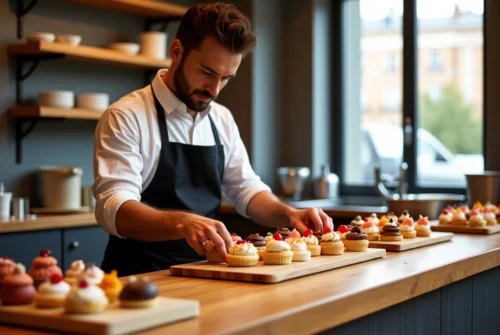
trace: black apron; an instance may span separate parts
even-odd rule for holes
[[[160,209],[185,210],[210,218],[216,218],[221,202],[221,186],[224,169],[224,153],[217,130],[209,113],[208,115],[215,141],[216,146],[199,146],[170,142],[164,109],[159,102],[151,86],[158,118],[162,145],[157,170],[151,182],[141,195],[141,201],[151,206]],[[185,239],[154,242],[148,242],[125,238],[119,238],[110,234],[101,268],[108,273],[115,268],[120,276],[124,276],[167,269],[173,265],[203,260],[206,256],[200,256],[187,243]]]

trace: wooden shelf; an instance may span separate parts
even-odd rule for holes
[[[151,19],[166,19],[181,18],[187,10],[188,7],[151,0],[67,0],[67,1],[115,11]]]
[[[68,60],[72,60],[106,64],[127,66],[145,69],[157,69],[170,67],[171,63],[170,59],[160,60],[140,55],[129,55],[109,49],[86,46],[73,46],[66,44],[51,42],[36,42],[29,43],[9,45],[7,49],[10,55],[39,57],[62,56]]]
[[[79,108],[67,109],[50,107],[36,106],[16,106],[8,110],[8,116],[15,118],[60,118],[73,119],[94,120],[98,120],[102,114],[102,112],[86,109]]]

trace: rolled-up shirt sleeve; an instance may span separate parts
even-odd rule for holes
[[[265,191],[271,191],[270,187],[261,181],[260,177],[255,173],[250,163],[247,151],[242,140],[237,126],[231,114],[229,114],[230,142],[231,145],[228,159],[227,157],[224,173],[222,189],[222,193],[224,197],[231,205],[235,207],[238,213],[244,217],[248,217],[247,212],[247,206],[251,199],[258,193]]]
[[[142,179],[141,173],[143,166],[143,159],[140,152],[140,143],[138,125],[125,112],[117,109],[108,109],[102,116],[96,128],[94,143],[94,176],[93,193],[96,200],[96,209],[95,214],[97,222],[110,234],[118,236],[115,222],[117,211],[123,203],[132,200],[141,201]]]

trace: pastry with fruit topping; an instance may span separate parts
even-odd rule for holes
[[[465,225],[467,222],[466,214],[459,208],[458,208],[454,210],[452,221],[452,224],[459,225]]]
[[[103,290],[110,303],[117,301],[120,293],[123,288],[123,284],[121,282],[118,278],[117,271],[113,270],[108,274],[104,274],[103,280],[101,282],[98,286]]]
[[[92,284],[85,280],[81,280],[78,284],[74,286],[67,296],[64,306],[66,313],[75,314],[95,314],[104,312],[108,304],[108,300],[102,289],[97,286]]]
[[[485,226],[487,223],[488,222],[484,219],[483,215],[480,211],[480,210],[473,208],[470,213],[469,221],[468,222],[470,226]]]
[[[62,271],[57,265],[57,259],[51,256],[51,251],[48,249],[41,249],[38,257],[33,260],[32,265],[29,271],[29,275],[34,279],[34,283],[36,288],[41,284],[46,281],[50,280],[51,276],[55,274],[62,276]]]
[[[342,255],[344,251],[344,243],[341,241],[340,236],[337,232],[332,231],[328,226],[323,228],[323,234],[321,238],[320,244],[321,248],[321,255]]]
[[[439,224],[451,224],[453,219],[453,211],[451,211],[448,209],[444,209],[440,214],[438,218],[439,222]]]
[[[120,307],[131,308],[148,308],[153,306],[157,304],[158,300],[158,290],[157,285],[150,281],[148,277],[142,277],[138,278],[135,276],[131,276],[126,284],[122,290],[119,296]]]
[[[0,257],[0,292],[1,292],[3,284],[4,278],[9,275],[13,273],[14,270],[16,265],[14,261],[11,259],[7,257]]]
[[[66,275],[64,280],[69,284],[72,285],[77,283],[80,277],[85,269],[85,265],[83,261],[81,260],[76,260],[71,263],[71,268],[66,271]]]
[[[345,236],[350,232],[350,229],[345,225],[340,225],[337,230],[338,235],[339,234],[341,242],[345,240]]]
[[[409,217],[405,218],[399,226],[400,231],[404,238],[414,238],[418,235],[415,229],[415,224],[413,218]]]
[[[36,294],[34,298],[36,306],[40,308],[54,308],[63,307],[67,296],[71,289],[71,285],[64,281],[64,279],[61,275],[55,274],[51,276],[50,280],[45,282],[40,285]]]
[[[429,237],[431,233],[430,224],[428,218],[429,217],[424,217],[421,215],[420,215],[416,225],[415,228],[415,229],[417,232],[417,236],[422,237]]]
[[[401,234],[400,230],[396,223],[396,220],[392,216],[387,223],[384,226],[381,233],[381,240],[384,241],[400,241],[404,238]]]
[[[398,223],[401,224],[406,218],[410,218],[411,217],[408,211],[409,210],[404,210],[403,212],[398,219]]]
[[[320,256],[321,254],[321,246],[319,245],[319,241],[317,237],[316,237],[311,229],[307,229],[304,233],[303,235],[303,239],[307,246],[307,249],[311,252],[311,256]]]
[[[31,304],[34,298],[36,291],[33,278],[27,274],[24,265],[20,263],[17,263],[13,272],[5,277],[2,289],[0,296],[0,300],[3,305],[24,305]]]
[[[369,218],[370,218],[371,222],[372,221],[377,227],[379,222],[380,221],[376,213],[372,213]]]
[[[347,251],[359,252],[366,251],[368,247],[369,244],[368,239],[368,235],[362,232],[360,228],[358,227],[354,227],[349,234],[346,235],[346,239],[344,242]]]
[[[382,231],[384,225],[389,222],[389,219],[385,215],[381,217],[378,224],[379,231]]]
[[[257,265],[259,260],[259,256],[257,248],[250,242],[242,240],[239,240],[229,248],[229,252],[226,257],[229,266],[238,267],[248,267]]]
[[[283,265],[292,263],[293,254],[290,245],[283,240],[283,236],[276,232],[273,236],[273,240],[266,245],[266,249],[263,255],[264,264],[275,265]]]
[[[273,234],[270,232],[268,232],[264,238],[264,241],[266,242],[266,246],[272,239],[273,241]]]
[[[367,237],[368,241],[379,241],[380,239],[379,229],[377,225],[374,221],[370,220],[366,222],[361,226],[361,231],[366,234],[367,234]]]

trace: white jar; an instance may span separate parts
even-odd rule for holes
[[[81,167],[39,167],[39,171],[42,193],[42,204],[44,208],[49,208],[69,210],[77,210],[81,209],[81,181],[83,173]]]
[[[141,47],[140,52],[141,55],[158,59],[165,59],[167,52],[167,34],[164,32],[145,32],[140,35],[140,43]]]

